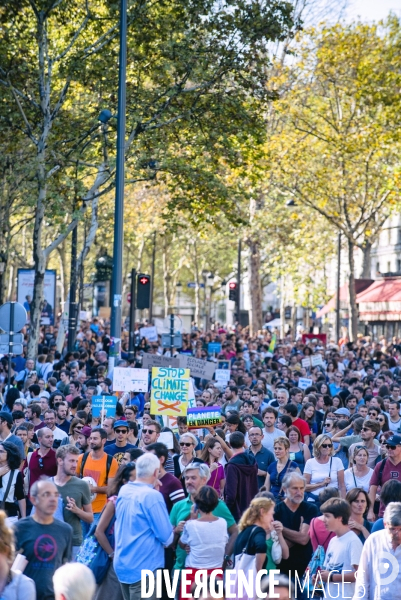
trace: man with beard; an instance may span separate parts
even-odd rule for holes
[[[89,439],[92,431],[91,427],[87,426],[84,426],[80,432],[79,431],[77,442],[77,447],[80,449],[81,453],[86,453],[89,449]]]
[[[129,429],[127,421],[119,420],[114,423],[114,430],[116,435],[116,439],[114,444],[107,445],[105,448],[105,452],[110,455],[114,457],[116,461],[120,464],[124,456],[125,452],[130,450],[131,448],[136,447],[132,444],[128,443],[128,437]]]
[[[106,503],[107,499],[107,486],[110,480],[114,478],[118,469],[118,462],[111,456],[106,454],[104,450],[104,445],[107,438],[107,433],[102,428],[92,430],[89,440],[90,451],[80,455],[77,465],[77,476],[81,478],[85,477],[89,477],[94,480],[94,484],[89,481],[91,494],[97,494],[92,502],[92,508],[95,522],[97,522]],[[84,536],[88,533],[89,527],[86,523],[83,523]]]
[[[274,519],[281,522],[283,526],[283,535],[289,546],[290,552],[288,559],[283,559],[280,564],[280,572],[286,574],[292,579],[296,570],[300,580],[302,577],[313,553],[309,532],[310,521],[318,515],[317,508],[311,503],[304,501],[305,487],[305,480],[299,473],[292,472],[284,477],[282,487],[285,493],[285,500],[276,506],[274,515]]]

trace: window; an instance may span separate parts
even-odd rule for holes
[[[387,272],[391,272],[391,264],[389,260],[387,263]]]
[[[401,272],[401,259],[397,259],[397,272]]]
[[[380,264],[378,261],[376,264],[376,272],[379,273],[380,273]]]

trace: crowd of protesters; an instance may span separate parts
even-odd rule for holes
[[[10,375],[7,356],[0,360],[1,411],[0,420],[0,599],[81,600],[89,598],[135,600],[141,598],[141,571],[186,571],[185,585],[177,590],[177,598],[193,593],[197,571],[232,570],[243,553],[255,558],[256,570],[280,570],[280,598],[294,598],[293,583],[310,573],[312,586],[319,580],[326,597],[337,597],[339,581],[345,585],[342,597],[394,599],[401,588],[400,568],[395,575],[376,579],[381,555],[390,555],[401,567],[401,344],[360,337],[355,343],[323,344],[319,339],[279,340],[267,330],[252,338],[246,330],[231,331],[222,327],[207,333],[196,330],[183,336],[183,347],[174,351],[224,363],[231,373],[227,384],[193,377],[196,406],[220,406],[221,425],[189,431],[186,417],[179,417],[172,428],[166,427],[161,417],[150,414],[149,393],[119,393],[115,416],[102,420],[91,415],[92,396],[113,392],[113,374],[107,364],[111,341],[106,326],[97,318],[81,325],[74,352],[57,351],[55,332],[43,331],[37,360],[22,356],[13,360]],[[143,353],[163,354],[160,344],[143,338],[131,359],[124,341],[118,367],[141,367]],[[88,587],[58,594],[57,586],[75,586],[77,576],[89,572]],[[11,565],[20,554],[28,561],[22,573]],[[221,343],[221,353],[208,356],[208,342]],[[311,566],[318,550],[323,553],[318,571]],[[161,588],[163,598],[173,597],[165,581]],[[105,562],[97,571],[94,566],[102,552]],[[96,549],[97,560],[90,559]]]

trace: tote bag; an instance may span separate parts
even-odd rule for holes
[[[100,585],[105,577],[107,573],[110,563],[108,555],[99,543],[95,535],[97,524],[93,523],[81,547],[77,556],[76,561],[87,566],[93,573],[97,584]],[[115,543],[114,536],[115,512],[109,524],[106,529],[105,534],[112,548],[114,548]]]
[[[254,533],[257,528],[256,525],[252,530],[247,543],[241,554],[235,556],[235,565],[233,570],[236,574],[232,576],[233,586],[237,600],[256,600],[257,598],[255,587],[255,583],[257,574],[256,563],[256,556],[248,554],[248,549]],[[240,591],[239,580],[240,573],[244,573],[245,578],[248,582],[252,582],[252,595],[248,595],[244,585]]]

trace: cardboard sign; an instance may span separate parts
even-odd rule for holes
[[[180,358],[172,358],[164,356],[159,355],[155,355],[147,353],[143,353],[142,366],[145,370],[154,367],[180,367]]]
[[[313,383],[312,379],[304,378],[300,378],[298,382],[298,386],[297,387],[302,390],[303,390],[313,385]]]
[[[192,378],[190,378],[189,385],[188,403],[188,407],[191,408],[195,408],[196,406],[196,400],[195,395],[193,382]]]
[[[312,365],[313,367],[318,366],[323,366],[323,360],[321,354],[316,354],[311,357]]]
[[[228,381],[230,380],[231,376],[230,371],[226,369],[216,369],[215,374],[215,381],[222,385],[228,385]]]
[[[150,342],[158,342],[158,336],[157,329],[154,325],[149,327],[143,327],[139,329],[140,336],[141,338],[145,338]]]
[[[115,367],[113,371],[113,391],[134,392],[148,392],[148,377],[149,373],[147,369]]]
[[[308,357],[303,358],[301,362],[303,368],[309,369],[311,366],[311,359],[308,355]]]
[[[222,347],[221,343],[215,342],[211,342],[209,343],[208,344],[208,352],[209,354],[220,353],[222,348]]]
[[[114,417],[116,412],[116,405],[119,399],[115,396],[110,396],[105,395],[101,396],[92,396],[92,417],[99,417],[103,416],[103,418],[108,417]]]
[[[170,416],[186,416],[188,408],[189,392],[190,374],[188,369],[178,368],[152,367],[151,398],[151,406],[150,410],[151,414],[165,415]]]
[[[195,429],[202,428],[208,426],[216,426],[221,424],[221,406],[213,406],[211,407],[205,407],[189,408],[187,416],[187,424],[189,429]]]
[[[185,355],[180,355],[179,358],[181,368],[190,369],[191,377],[197,377],[208,380],[212,380],[216,367],[215,363],[206,361],[202,359],[198,359],[191,356]]]

